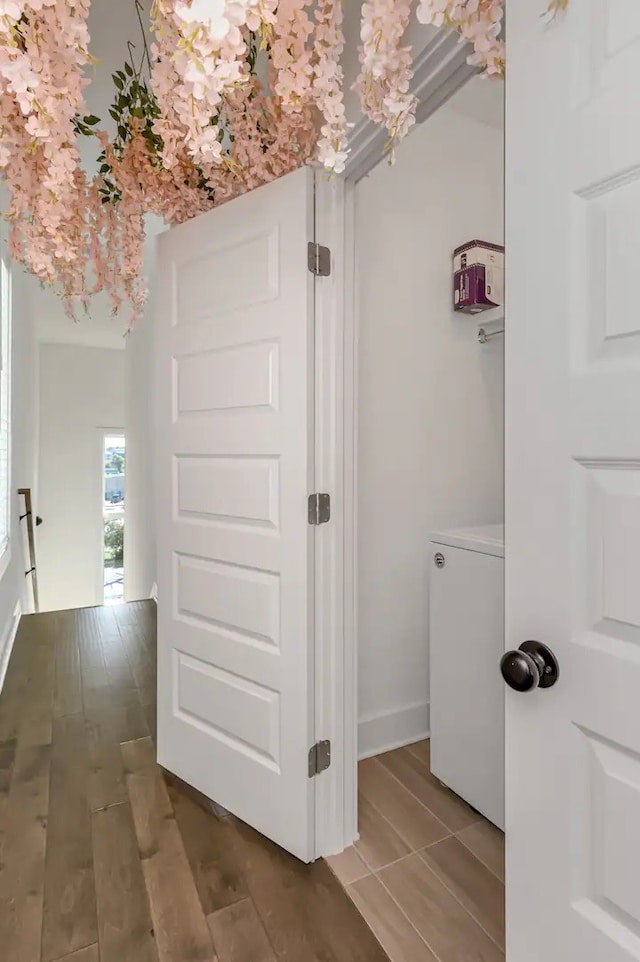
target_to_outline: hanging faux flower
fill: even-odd
[[[278,0],[273,33],[273,38],[270,48],[270,57],[275,73],[275,92],[280,97],[285,111],[296,113],[308,99],[313,79],[312,52],[309,45],[309,39],[313,32],[313,24],[307,11],[311,0]]]
[[[409,92],[412,73],[410,48],[401,44],[410,17],[410,0],[365,0],[362,7],[360,60],[361,70],[355,85],[364,114],[377,123],[383,124],[389,133],[391,150],[395,143],[404,137],[415,122],[416,98]]]
[[[84,178],[80,171],[75,128],[75,116],[84,112],[83,89],[88,81],[84,77],[84,68],[90,61],[87,23],[89,0],[5,0],[0,7],[0,122],[1,128],[0,167],[10,195],[7,217],[11,224],[11,256],[22,263],[44,282],[53,283],[61,270],[68,273],[81,263],[84,255],[81,227],[75,216],[77,191]]]
[[[224,93],[248,81],[250,74],[246,60],[246,30],[269,30],[274,21],[277,0],[194,0],[190,3],[183,0],[154,0],[151,12],[151,27],[156,39],[153,51],[155,63],[151,82],[160,110],[155,130],[164,141],[163,161],[168,168],[175,163],[179,145],[184,144],[195,164],[222,162],[222,131],[216,120]]]
[[[325,168],[338,174],[344,171],[347,158],[347,127],[343,91],[343,72],[341,61],[344,45],[344,37],[342,27],[342,9],[341,0],[318,0],[315,16],[316,22],[314,45],[313,99],[323,118],[318,145],[318,160]]]
[[[421,23],[456,31],[460,36],[461,42],[469,42],[473,47],[473,52],[468,58],[469,64],[480,67],[489,77],[503,77],[505,68],[505,46],[500,37],[504,12],[504,0],[418,0],[417,17]],[[552,0],[552,6],[566,5],[569,0]]]
[[[298,114],[314,105],[322,118],[317,158],[327,170],[338,174],[344,170],[347,155],[346,134],[347,129],[343,98],[343,73],[340,60],[344,46],[342,26],[342,6],[340,0],[318,0],[313,21],[308,12],[311,0],[279,0],[269,52],[275,77],[273,87],[280,99],[285,113]]]
[[[143,311],[146,295],[143,268],[146,214],[157,214],[168,224],[179,223],[305,164],[317,162],[336,174],[344,170],[348,152],[341,58],[343,50],[342,0],[151,0],[150,22],[154,40],[149,50],[143,28],[141,54],[129,43],[129,60],[113,75],[114,99],[109,111],[117,131],[111,140],[85,106],[86,68],[91,62],[87,24],[90,0],[0,0],[0,172],[9,190],[10,256],[60,293],[71,315],[78,305],[88,309],[93,293],[106,292],[115,311],[130,304],[132,319]],[[411,51],[403,42],[410,14],[410,0],[365,0],[362,6],[360,73],[356,83],[365,115],[386,127],[392,148],[414,124],[416,100],[411,93]],[[419,0],[417,12],[420,22],[455,31],[474,47],[469,59],[491,77],[504,74],[504,44],[501,39],[504,0]],[[79,166],[78,136],[97,137],[103,150],[93,178]],[[551,17],[567,7],[569,0],[547,0]],[[133,0],[142,26],[143,0]]]

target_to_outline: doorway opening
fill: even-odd
[[[398,150],[395,166],[381,164],[351,186],[357,338],[356,545],[358,720],[358,836],[353,847],[328,860],[394,962],[480,958],[499,962],[504,951],[504,689],[498,667],[504,648],[504,414],[503,307],[484,303],[474,280],[490,256],[502,254],[504,181],[503,88],[472,79],[413,132]],[[477,295],[464,311],[454,300],[454,272],[475,268],[467,289]],[[459,247],[466,254],[461,265],[454,262]]]
[[[103,591],[103,604],[108,605],[120,604],[124,602],[124,538],[126,445],[124,433],[104,433],[102,450],[103,480],[102,486],[103,502],[102,514],[103,524],[102,551]]]

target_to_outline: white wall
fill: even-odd
[[[10,485],[11,493],[10,541],[8,552],[0,562],[0,689],[16,625],[16,612],[18,604],[24,612],[31,610],[30,579],[24,578],[28,566],[23,547],[23,523],[19,522],[19,515],[23,512],[24,500],[17,495],[18,488],[29,487],[35,492],[37,416],[37,353],[35,337],[35,327],[26,296],[27,280],[19,268],[12,269],[12,359]]]
[[[43,516],[47,513],[48,534],[53,532],[54,518],[47,497],[44,505],[38,498],[38,436],[40,411],[38,401],[39,360],[37,340],[55,340],[67,344],[72,341],[104,347],[123,348],[122,336],[126,327],[126,317],[113,319],[104,299],[94,299],[88,317],[81,317],[79,324],[73,325],[64,315],[58,298],[23,273],[19,266],[13,270],[12,424],[11,481],[11,540],[9,562],[0,560],[0,688],[2,681],[4,647],[9,635],[18,601],[22,601],[23,610],[29,610],[30,594],[24,574],[26,567],[18,518],[23,502],[17,495],[18,487],[30,487],[33,493],[35,510]],[[94,79],[87,92],[88,112],[98,113],[108,128],[111,123],[107,110],[113,96],[111,73],[122,65],[127,54],[126,39],[133,39],[139,50],[137,21],[134,4],[128,0],[94,0],[91,7],[92,51],[97,59]],[[55,551],[44,525],[38,530],[39,564],[53,565],[67,553],[64,545]],[[91,410],[81,416],[81,408],[86,405],[96,414],[100,406],[88,393],[73,411],[61,411],[65,418],[69,417],[76,428],[90,418]],[[100,150],[96,143],[87,141],[83,146],[85,159],[93,172],[95,156]],[[121,389],[117,415],[118,427],[124,424]],[[124,368],[124,352],[118,349],[116,367]],[[6,201],[4,190],[0,187],[0,208],[5,209]],[[65,394],[63,386],[52,394]],[[6,232],[4,223],[0,229],[3,239]],[[143,5],[148,11],[150,2],[143,0]],[[75,461],[76,454],[74,449],[69,457]],[[45,428],[50,418],[44,417]],[[122,372],[115,377],[122,381]]]
[[[122,429],[125,423],[125,404],[124,351],[67,344],[41,343],[40,348],[40,397],[39,484],[38,512],[45,521],[38,531],[37,547],[41,610],[52,610],[101,604],[102,488],[102,449],[101,428]]]
[[[127,444],[127,488],[125,502],[125,600],[130,601],[149,597],[156,581],[154,430],[155,383],[154,374],[153,304],[151,297],[145,316],[136,324],[127,339],[125,355],[126,406],[125,425]]]
[[[428,539],[434,529],[499,521],[503,516],[503,346],[501,337],[482,347],[477,341],[478,321],[452,311],[452,250],[473,237],[501,243],[503,236],[503,132],[459,113],[464,91],[415,131],[398,150],[395,167],[382,163],[356,188],[356,241],[359,270],[359,675],[360,751],[364,754],[419,737],[428,731],[428,590],[431,556]]]

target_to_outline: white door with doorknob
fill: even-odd
[[[629,962],[640,959],[640,310],[636,301],[640,255],[640,4],[635,0],[572,0],[553,22],[542,20],[539,0],[509,0],[507,49],[506,210],[507,287],[506,386],[506,630],[511,653],[502,668],[515,690],[506,689],[507,907],[507,962]]]

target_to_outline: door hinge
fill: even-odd
[[[328,740],[318,741],[309,751],[308,768],[309,779],[329,768],[331,763],[331,742]]]
[[[313,242],[308,242],[308,268],[311,273],[317,276],[329,276],[331,272],[331,256],[329,248]]]
[[[331,514],[331,506],[330,495],[325,493],[314,493],[308,497],[308,523],[311,525],[320,525],[329,522]]]

